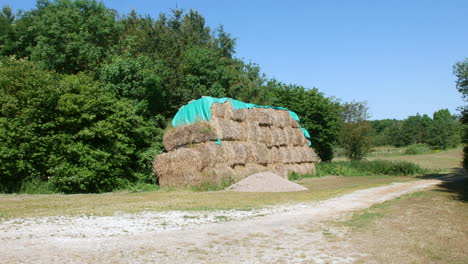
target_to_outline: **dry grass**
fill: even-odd
[[[461,181],[443,184],[428,191],[411,194],[383,204],[374,206],[367,210],[355,214],[350,221],[345,222],[348,226],[352,226],[354,231],[350,235],[353,242],[362,252],[370,254],[361,263],[468,263],[468,179]]]
[[[0,195],[0,217],[6,217],[10,218],[59,215],[81,215],[85,214],[102,215],[109,215],[119,212],[130,212],[176,210],[203,210],[226,209],[244,209],[295,202],[301,202],[325,199],[357,190],[397,182],[414,180],[414,178],[402,177],[327,177],[316,179],[305,179],[299,182],[310,190],[302,192],[280,193],[242,193],[220,192],[206,192],[202,193],[182,190],[176,191],[160,191],[140,193],[120,193],[98,194],[66,195]]]
[[[421,166],[421,167],[433,170],[440,170],[446,172],[454,168],[458,168],[461,164],[462,154],[462,149],[455,149],[428,154],[416,155],[387,156],[382,156],[370,157],[366,159],[373,160],[377,159],[386,160],[399,160],[413,162]]]

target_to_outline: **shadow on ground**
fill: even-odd
[[[455,168],[451,173],[443,175],[438,175],[444,182],[438,185],[435,190],[437,191],[451,193],[455,195],[457,200],[464,202],[468,202],[468,178],[467,173],[464,169],[460,168]],[[426,175],[434,177],[436,175]],[[426,177],[429,178],[431,177]]]

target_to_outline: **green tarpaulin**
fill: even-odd
[[[223,98],[204,97],[190,102],[179,109],[172,121],[172,126],[176,127],[184,125],[192,124],[199,121],[211,121],[211,108],[213,103],[218,103],[222,104],[229,100],[231,104],[234,109],[241,109],[245,108],[250,109],[255,107],[258,108],[270,108],[275,109],[284,110],[288,111],[292,118],[299,122],[299,118],[296,113],[287,109],[282,107],[268,106],[262,106],[249,103],[242,102],[234,99],[228,98]],[[302,128],[301,129],[306,137],[306,138],[310,140],[310,135],[306,129]]]

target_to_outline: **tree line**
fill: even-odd
[[[327,97],[316,88],[308,89],[298,85],[288,84],[266,77],[258,66],[235,57],[236,40],[220,26],[213,29],[206,25],[205,19],[198,11],[176,9],[160,14],[157,18],[141,15],[133,11],[127,14],[120,14],[95,0],[38,0],[35,9],[13,13],[9,6],[3,7],[0,18],[0,192],[17,192],[24,182],[35,180],[48,182],[58,191],[67,193],[111,191],[134,182],[158,182],[151,169],[154,156],[163,151],[162,136],[170,120],[181,106],[202,96],[227,97],[262,105],[272,105],[285,107],[297,113],[303,126],[310,132],[313,147],[323,162],[332,160],[334,146],[344,142],[343,135],[353,134],[353,125],[346,128],[350,133],[342,133],[345,123],[370,126],[366,119],[344,119],[345,105],[333,97]]]

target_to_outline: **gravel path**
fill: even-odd
[[[322,221],[334,220],[349,216],[352,211],[363,209],[408,193],[420,190],[442,182],[434,179],[394,184],[362,190],[338,197],[318,202],[276,206],[262,209],[246,211],[233,210],[201,212],[183,211],[159,212],[147,212],[136,214],[120,214],[107,217],[84,216],[76,217],[47,217],[14,219],[0,222],[0,263],[273,263],[352,263],[364,254],[355,250],[340,228],[327,225]]]

